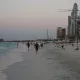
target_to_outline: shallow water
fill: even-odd
[[[4,56],[8,54],[8,52],[15,48],[16,48],[16,43],[12,42],[1,42],[0,45],[0,56]]]
[[[20,49],[22,52],[21,47],[21,46],[18,48],[17,49],[16,43],[13,43],[10,42],[6,43],[0,43],[0,80],[6,80],[7,77],[5,73],[3,73],[3,70],[7,68],[11,65],[17,62],[19,62],[23,60],[20,53]]]

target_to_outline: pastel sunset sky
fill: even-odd
[[[59,9],[72,9],[75,2],[78,3],[79,10],[80,8],[80,3],[79,5],[80,1],[78,0],[0,0],[0,38],[2,38],[6,40],[16,40],[20,39],[21,40],[25,39],[46,38],[46,33],[48,28],[49,34],[49,35],[51,38],[55,38],[56,36],[56,31],[57,27],[64,27],[66,28],[68,24],[68,15],[70,15],[70,12],[59,12]]]

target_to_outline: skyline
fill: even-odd
[[[79,0],[61,0],[63,1],[55,0],[56,1],[50,0],[10,0],[4,1],[6,0],[0,0],[0,38],[3,38],[7,40],[10,39],[8,40],[18,39],[22,40],[23,39],[29,39],[42,38],[46,38],[47,36],[46,37],[47,31],[48,28],[49,32],[49,37],[50,35],[53,39],[53,36],[55,39],[56,35],[56,31],[57,27],[62,27],[66,28],[68,25],[68,14],[69,16],[71,12],[60,12],[57,10],[62,9],[72,9],[75,2],[78,3],[78,6],[80,10]]]

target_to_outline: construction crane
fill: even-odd
[[[75,22],[76,34],[77,43],[77,47],[76,50],[79,50],[78,43],[78,38],[79,28],[77,27],[76,29],[77,24],[76,26],[77,21],[77,17],[75,13],[74,17],[75,16],[74,18],[71,18],[75,20]],[[59,12],[75,12],[76,10],[76,12],[80,11],[80,10],[76,9],[78,10],[74,9],[70,10],[66,9],[59,9]]]

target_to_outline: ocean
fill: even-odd
[[[9,52],[10,51],[15,48],[16,48],[16,43],[14,42],[0,42],[0,56],[6,56]]]

